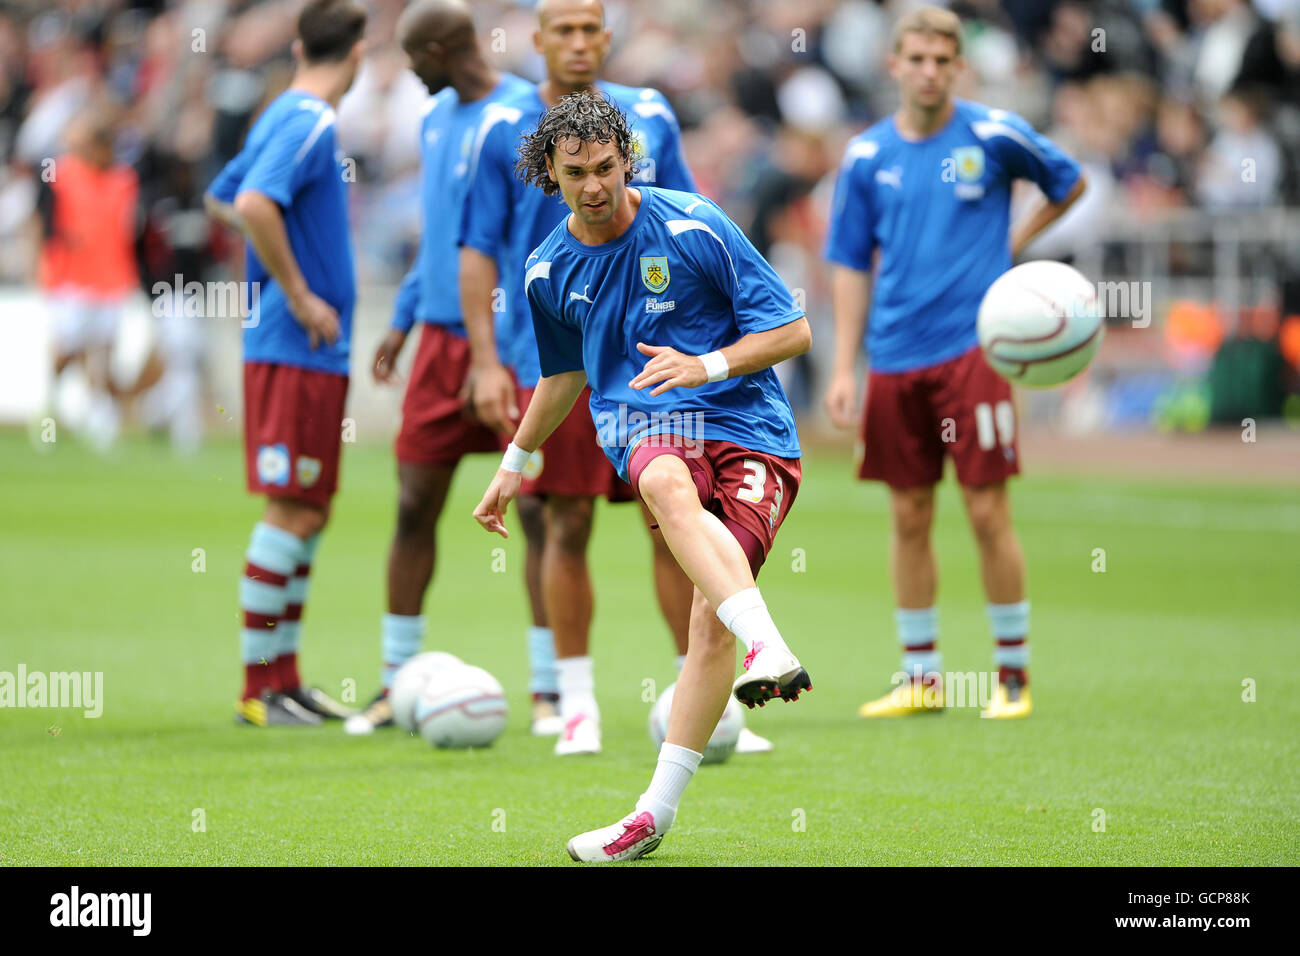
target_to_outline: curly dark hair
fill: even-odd
[[[522,138],[516,172],[525,182],[540,187],[548,197],[559,193],[559,185],[550,179],[547,169],[548,156],[554,163],[554,152],[560,139],[570,138],[583,143],[615,143],[622,158],[631,162],[625,173],[625,184],[630,183],[637,170],[637,149],[626,115],[603,93],[591,90],[584,90],[567,95],[542,115],[536,130]]]

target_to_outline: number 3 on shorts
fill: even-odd
[[[766,468],[762,462],[746,458],[742,463],[748,473],[745,478],[743,486],[737,491],[737,499],[757,504],[761,504],[765,496]]]

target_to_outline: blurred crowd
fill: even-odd
[[[1239,212],[1300,205],[1300,0],[950,0],[966,24],[967,73],[959,95],[1019,112],[1085,163],[1091,185],[1085,201],[1045,239],[1053,256],[1068,257],[1082,244],[1099,242],[1116,213],[1139,220],[1175,207]],[[298,0],[4,0],[0,5],[0,282],[31,283],[37,272],[36,214],[43,161],[64,152],[68,124],[87,111],[112,126],[117,159],[135,168],[140,179],[138,253],[143,288],[178,274],[202,281],[228,258],[233,245],[202,214],[202,190],[236,151],[253,118],[288,83]],[[606,11],[615,42],[605,78],[663,90],[683,123],[686,156],[702,191],[721,203],[793,287],[805,291],[810,315],[827,307],[826,279],[820,256],[831,183],[848,138],[891,111],[897,102],[886,69],[890,27],[912,0],[607,0]],[[409,265],[418,235],[418,125],[425,92],[393,39],[403,0],[369,0],[368,59],[339,112],[339,139],[357,167],[353,214],[361,284],[394,283]],[[542,72],[530,38],[536,21],[529,1],[473,0],[480,36],[499,66],[535,80]],[[1294,272],[1283,311],[1300,312]]]

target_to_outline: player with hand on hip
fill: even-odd
[[[381,621],[381,689],[362,712],[345,722],[345,732],[361,736],[394,724],[389,692],[398,669],[419,652],[426,625],[422,604],[435,571],[437,526],[458,464],[466,454],[500,451],[506,440],[469,414],[464,396],[470,369],[470,350],[461,311],[457,273],[447,265],[456,261],[459,228],[468,190],[468,155],[483,112],[503,99],[531,88],[527,80],[492,68],[479,44],[468,5],[462,0],[418,0],[402,11],[397,34],[412,69],[431,93],[420,130],[423,224],[416,260],[399,289],[392,326],[376,351],[371,372],[378,383],[394,383],[396,360],[412,328],[420,326],[419,341],[403,403],[401,429],[395,445],[399,486],[396,527],[387,562],[387,611]],[[536,565],[541,558],[540,502],[524,526],[530,540],[524,573],[536,623],[541,602]]]
[[[267,496],[266,511],[251,536],[239,595],[244,618],[241,647],[246,682],[236,710],[239,721],[257,726],[319,724],[322,718],[344,718],[352,713],[317,688],[302,687],[296,663],[300,629],[313,557],[336,491],[356,289],[348,216],[346,177],[335,135],[335,109],[357,74],[364,47],[365,9],[355,0],[309,0],[300,15],[294,49],[297,66],[289,88],[270,104],[249,132],[244,148],[223,169],[204,196],[209,214],[239,229],[247,237],[248,281],[257,291],[253,313],[243,332],[246,473],[249,491]]]
[[[1032,709],[1027,677],[1029,608],[1025,595],[1023,554],[1012,524],[1006,479],[1020,471],[1011,387],[985,361],[976,341],[976,317],[984,293],[1033,237],[1062,215],[1085,189],[1079,165],[1013,113],[953,98],[952,89],[963,67],[960,20],[950,12],[928,6],[906,15],[896,26],[889,70],[901,89],[901,109],[850,141],[838,175],[827,247],[831,269],[836,360],[825,402],[835,425],[850,426],[857,397],[856,366],[870,299],[871,314],[866,339],[870,371],[862,425],[863,455],[858,476],[890,485],[893,528],[892,554],[898,638],[903,650],[902,684],[858,711],[865,718],[935,712],[944,706],[935,600],[936,570],[930,542],[936,484],[942,478],[945,454],[951,454],[977,544],[999,672],[998,690],[984,717],[1026,717]],[[1032,179],[1049,199],[1009,236],[1010,187],[1014,179]]]
[[[521,487],[520,470],[527,458],[565,418],[588,384],[591,414],[606,457],[648,505],[678,563],[694,585],[688,652],[675,691],[667,733],[651,784],[622,821],[572,838],[566,848],[575,861],[610,862],[634,859],[655,850],[675,819],[680,798],[732,693],[751,707],[776,697],[792,699],[811,686],[808,674],[783,640],[754,581],[799,488],[800,451],[792,413],[772,366],[809,349],[811,336],[807,320],[773,270],[718,207],[698,194],[648,187],[628,188],[635,172],[633,139],[625,115],[604,96],[585,90],[560,99],[521,148],[519,167],[527,181],[563,198],[571,212],[529,256],[525,282],[543,375],[496,475],[473,515],[485,529],[506,535],[505,512]],[[746,645],[745,674],[735,680],[735,637]]]

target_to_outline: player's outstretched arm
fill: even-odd
[[[245,224],[245,234],[253,245],[259,259],[284,292],[289,310],[307,331],[311,347],[315,349],[321,340],[328,344],[334,344],[340,332],[337,310],[310,291],[290,246],[280,207],[273,199],[255,190],[246,190],[237,195],[233,205],[235,211]]]
[[[832,372],[824,402],[832,422],[838,427],[850,427],[854,422],[858,391],[856,378],[857,362],[870,300],[871,278],[870,273],[847,266],[831,263],[831,294],[834,331],[834,360]]]
[[[642,370],[629,384],[631,388],[639,390],[651,387],[650,396],[657,396],[675,387],[695,388],[710,382],[757,372],[809,350],[811,343],[811,330],[805,315],[795,320],[767,331],[748,333],[731,346],[703,355],[692,355],[680,352],[672,347],[638,343],[638,350],[649,358]]]
[[[566,418],[587,381],[585,371],[577,370],[540,378],[514,439],[503,457],[502,464],[473,514],[484,530],[509,537],[503,520],[509,504],[518,494],[522,479],[521,472],[525,461]]]

